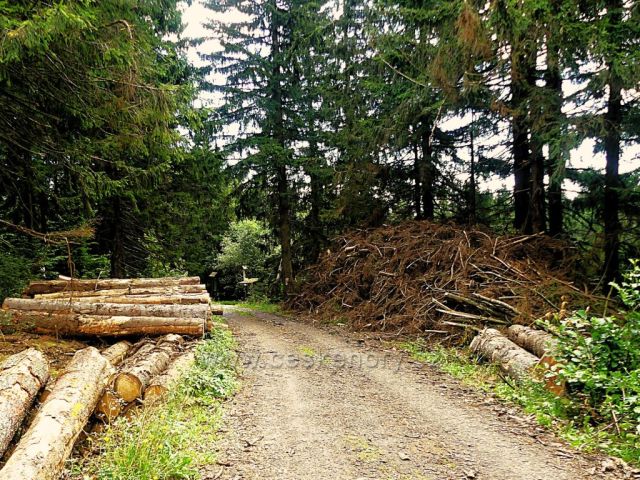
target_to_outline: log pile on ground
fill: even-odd
[[[25,298],[6,298],[2,309],[10,314],[13,324],[18,328],[41,334],[68,336],[103,336],[110,337],[177,334],[191,336],[202,336],[212,313],[221,314],[220,308],[212,310],[208,293],[197,277],[182,278],[78,280],[33,281],[25,291]]]
[[[409,222],[404,224],[357,232],[336,239],[332,248],[324,254],[318,263],[304,274],[298,294],[290,299],[289,306],[297,311],[306,311],[359,330],[366,329],[399,333],[420,333],[449,334],[461,339],[462,327],[480,330],[485,326],[504,327],[516,323],[526,324],[550,311],[559,311],[564,300],[576,306],[598,302],[597,298],[570,282],[575,269],[573,250],[563,243],[541,235],[525,236],[496,236],[477,228],[465,228],[428,222]]]

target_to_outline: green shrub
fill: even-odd
[[[613,315],[593,315],[587,310],[578,311],[572,316],[559,322],[556,326],[559,337],[559,345],[556,357],[559,363],[555,367],[562,380],[567,382],[570,396],[579,403],[583,422],[608,424],[620,434],[638,442],[640,418],[640,314],[637,310],[640,297],[640,263],[633,262],[631,271],[626,274],[620,285],[614,285],[626,309]]]

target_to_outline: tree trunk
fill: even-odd
[[[511,325],[508,330],[508,338],[521,347],[541,358],[548,355],[552,355],[556,348],[557,344],[557,340],[550,333],[521,325]]]
[[[609,290],[609,283],[619,279],[619,259],[621,225],[619,215],[619,195],[621,184],[619,173],[619,165],[621,153],[621,128],[623,116],[622,109],[622,80],[616,71],[617,65],[615,60],[609,60],[607,64],[609,76],[608,86],[609,94],[605,119],[605,134],[604,143],[606,159],[604,203],[604,234],[605,238],[603,276],[605,292]],[[622,14],[623,4],[622,0],[607,0],[607,10],[610,21],[608,29],[615,30],[622,21]]]
[[[475,337],[470,346],[471,350],[484,358],[490,362],[498,365],[503,372],[516,380],[520,381],[530,377],[530,373],[540,360],[534,355],[528,352],[505,337],[498,330],[492,329],[485,329]]]
[[[112,345],[101,352],[101,353],[109,362],[112,366],[117,367],[124,360],[134,346],[130,342],[126,341],[121,341]]]
[[[413,148],[414,159],[413,172],[414,182],[413,195],[413,199],[415,215],[416,220],[423,220],[421,202],[421,166],[420,155],[418,145],[418,141],[416,138]]]
[[[540,233],[546,231],[546,209],[544,180],[545,170],[545,163],[541,144],[537,138],[531,141],[532,151],[531,184],[530,191],[530,204],[529,208],[531,220],[531,233]]]
[[[131,362],[123,367],[120,372],[116,375],[114,382],[114,390],[117,394],[124,402],[129,403],[142,396],[145,389],[150,383],[153,378],[165,370],[183,342],[182,336],[174,335],[167,335],[156,344],[150,351],[138,352],[131,358]]]
[[[26,289],[24,293],[28,295],[75,291],[88,291],[116,289],[130,289],[156,287],[176,287],[186,285],[193,285],[200,286],[200,281],[199,277],[168,277],[166,278],[154,278],[122,279],[118,278],[98,280],[91,279],[87,280],[74,279],[69,281],[65,280],[32,281]]]
[[[76,353],[71,361],[56,382],[53,391],[36,416],[33,422],[18,444],[16,449],[0,472],[0,480],[57,480],[77,438],[87,422],[113,371],[113,367],[109,363],[95,348],[89,347]]]
[[[6,358],[0,366],[0,458],[5,452],[16,432],[22,424],[39,391],[46,383],[49,377],[49,365],[42,353],[35,349],[31,348]]]
[[[528,234],[532,233],[532,228],[530,211],[531,163],[529,139],[529,125],[527,111],[527,99],[529,94],[528,81],[529,60],[524,52],[512,52],[511,77],[512,141],[512,151],[514,166],[514,199],[515,217],[514,226],[517,232]]]
[[[180,294],[158,295],[134,295],[112,296],[100,296],[78,297],[73,296],[73,292],[69,292],[69,296],[65,297],[65,301],[81,303],[103,303],[132,304],[185,305],[208,304],[210,300],[209,294]],[[38,295],[35,300],[39,300]]]
[[[113,278],[126,278],[125,261],[124,234],[122,224],[122,207],[120,198],[116,197],[113,200],[113,206],[114,214],[112,219],[113,223],[113,233],[110,262],[111,266],[110,275]]]
[[[170,305],[136,304],[106,303],[100,302],[96,303],[59,300],[19,299],[7,298],[4,302],[2,308],[6,310],[39,312],[61,314],[78,314],[104,316],[159,317],[180,317],[208,319],[210,310],[209,306],[205,304],[187,305]]]
[[[33,298],[44,299],[52,299],[67,298],[70,294],[76,297],[116,296],[131,295],[147,295],[170,294],[191,294],[206,293],[206,288],[202,285],[178,285],[180,286],[126,288],[121,288],[105,289],[82,291],[65,291],[50,293],[36,294]]]
[[[155,335],[178,334],[197,337],[203,336],[206,322],[204,318],[154,317],[137,316],[139,317],[121,316],[68,314],[49,313],[34,311],[12,311],[12,320],[17,327],[26,331],[32,331],[36,333],[57,336],[68,336],[89,337],[93,336],[116,337],[140,335]]]
[[[548,232],[550,236],[560,235],[563,231],[562,182],[564,178],[565,160],[565,154],[563,144],[564,129],[563,125],[564,115],[562,111],[563,97],[559,47],[556,37],[556,32],[551,28],[547,35],[547,69],[545,81],[547,93],[550,97],[549,113],[547,120],[549,126],[547,130],[549,155],[548,168],[548,213],[549,225]],[[554,2],[556,10],[558,2]]]
[[[195,359],[193,350],[182,354],[175,358],[164,373],[154,378],[144,392],[144,400],[145,404],[153,404],[163,399],[167,395],[169,391],[179,380],[183,373],[187,372],[191,367]]]
[[[431,130],[432,126],[430,122],[423,121],[421,143],[421,160],[420,177],[422,212],[422,218],[428,220],[433,220],[435,213],[434,185],[435,179],[435,169],[433,163],[433,151],[431,143]]]
[[[477,222],[477,185],[476,172],[475,149],[475,133],[474,129],[475,125],[474,115],[472,111],[472,121],[469,129],[470,145],[470,171],[468,201],[468,221],[469,225],[475,225]]]

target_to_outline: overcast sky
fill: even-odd
[[[183,20],[185,24],[184,37],[210,37],[212,33],[202,26],[209,20],[213,19],[232,22],[240,20],[244,17],[238,11],[231,11],[220,14],[211,11],[204,7],[200,1],[194,0],[191,6],[183,6]],[[605,159],[603,154],[594,154],[595,141],[587,140],[577,149],[572,152],[568,167],[579,168],[586,168],[591,167],[604,170]],[[627,172],[640,167],[640,145],[635,144],[624,149],[620,169],[622,173]],[[216,39],[208,39],[205,43],[198,47],[198,51],[192,50],[189,54],[190,61],[201,66],[202,62],[199,58],[198,53],[209,53],[221,47]],[[456,128],[464,124],[459,117],[443,121],[439,127],[445,130]],[[513,183],[511,179],[489,182],[484,188],[494,189],[503,186],[510,188]],[[577,186],[566,182],[565,187],[569,196],[576,193]],[[203,96],[202,101],[209,104],[215,100],[211,97]],[[224,77],[216,76],[216,83],[224,83]],[[460,157],[465,158],[464,151]],[[482,143],[482,138],[477,140]]]

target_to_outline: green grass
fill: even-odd
[[[580,406],[567,397],[558,397],[545,389],[541,383],[532,381],[518,384],[504,379],[499,373],[498,368],[492,365],[479,364],[465,351],[440,346],[430,347],[420,341],[400,343],[400,348],[406,351],[416,360],[434,365],[465,384],[489,393],[506,402],[520,406],[525,413],[535,416],[539,424],[550,429],[575,447],[583,451],[601,451],[620,458],[633,465],[640,465],[640,443],[637,435],[618,436],[611,425],[592,425],[589,421],[577,422]]]
[[[99,480],[190,480],[200,479],[199,467],[215,462],[211,446],[216,439],[221,420],[221,400],[231,395],[236,387],[236,359],[234,349],[235,345],[230,333],[222,329],[215,329],[209,338],[199,344],[196,350],[194,366],[186,372],[172,391],[166,403],[141,410],[130,419],[120,418],[95,440],[101,453],[73,466],[72,473],[81,474],[81,478],[95,478]]]
[[[228,305],[261,312],[276,315],[282,315],[282,310],[280,304],[272,303],[268,301],[253,301],[249,300],[247,301],[227,301],[217,302],[223,305]]]

